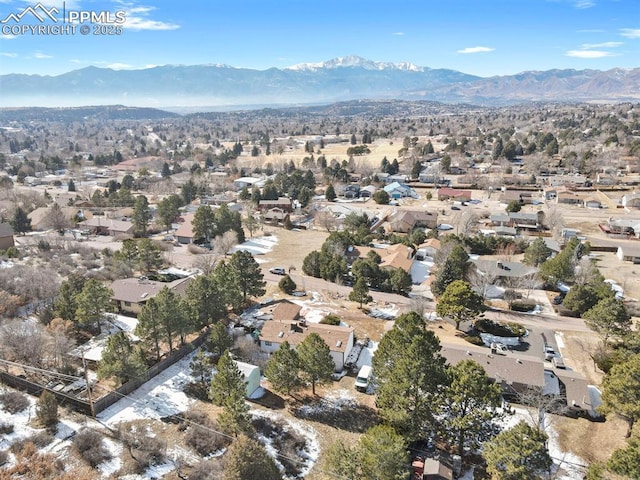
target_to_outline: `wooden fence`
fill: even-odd
[[[209,334],[208,329],[194,340],[174,352],[169,356],[154,365],[139,377],[124,384],[118,388],[101,397],[94,399],[93,408],[88,400],[79,398],[69,394],[49,389],[42,385],[4,371],[0,371],[0,381],[9,386],[26,392],[32,395],[39,396],[43,390],[49,390],[58,400],[59,405],[70,407],[79,412],[89,416],[98,414],[125,396],[131,393],[148,381],[192,352],[204,343]]]

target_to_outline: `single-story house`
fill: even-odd
[[[32,229],[37,231],[50,229],[52,227],[50,215],[51,213],[51,207],[38,207],[27,215],[31,221]],[[86,209],[76,207],[62,206],[60,209],[64,217],[69,220],[70,224],[74,218],[78,217],[79,219],[88,220],[93,218],[92,212]]]
[[[589,197],[591,198],[587,198],[584,200],[584,204],[585,208],[599,209],[602,208],[602,204],[600,200],[595,198]]]
[[[393,199],[397,199],[409,197],[415,198],[418,196],[413,189],[407,185],[402,183],[396,182],[392,182],[384,187],[385,192]]]
[[[493,230],[493,234],[497,236],[510,237],[515,237],[517,234],[517,230],[515,227],[505,226],[496,226]]]
[[[119,311],[137,315],[148,300],[156,296],[164,286],[183,296],[186,294],[186,288],[194,277],[190,276],[175,280],[171,282],[162,282],[146,279],[145,277],[121,279],[112,282],[110,288],[113,292],[111,299],[115,304]]]
[[[260,200],[258,207],[261,212],[265,212],[266,211],[274,208],[278,208],[290,213],[293,209],[292,200],[287,197],[281,197],[275,200]]]
[[[501,201],[503,203],[508,203],[512,201],[516,201],[522,204],[532,204],[533,200],[532,191],[507,190],[502,194]]]
[[[583,198],[577,194],[573,192],[569,191],[562,191],[557,194],[556,202],[560,204],[566,204],[575,205],[583,203]]]
[[[246,187],[250,190],[255,186],[259,188],[263,187],[266,182],[266,177],[242,177],[237,179],[233,182],[235,187],[241,190]]]
[[[489,260],[478,258],[479,259],[472,260],[475,264],[478,271],[482,274],[496,279],[495,283],[499,283],[499,279],[523,278],[532,277],[537,273],[537,268],[526,265],[519,262],[513,262],[497,260]]]
[[[489,218],[491,225],[496,226],[510,226],[512,222],[508,214],[500,212],[501,213],[492,213]]]
[[[381,255],[382,261],[380,264],[381,268],[401,269],[407,272],[410,272],[413,261],[412,255],[414,250],[402,244],[395,244],[385,249],[385,255]]]
[[[5,250],[9,248],[14,246],[13,227],[8,223],[0,223],[0,250]]]
[[[302,322],[269,320],[265,322],[260,333],[259,341],[261,350],[268,353],[272,353],[280,348],[281,344],[286,341],[294,348],[312,333],[318,334],[328,346],[334,363],[336,372],[342,371],[346,360],[354,345],[354,331],[353,327],[348,327]]]
[[[195,216],[195,214],[191,213],[186,214],[182,215],[182,221],[174,234],[174,236],[180,244],[190,244],[194,242],[195,236],[192,223]]]
[[[505,355],[492,354],[488,349],[470,345],[466,346],[450,344],[443,344],[441,354],[451,366],[465,360],[474,360],[483,367],[489,378],[501,386],[505,394],[512,395],[524,392],[531,388],[544,388],[546,383],[544,364],[542,358],[528,355],[522,355],[518,352],[509,352]]]
[[[112,236],[123,235],[132,235],[134,230],[134,226],[132,222],[127,220],[121,220],[111,219],[98,216],[78,223],[81,228],[86,228],[92,231],[97,235],[108,235]]]
[[[360,191],[360,197],[365,198],[371,198],[377,190],[375,186],[371,185],[370,185],[363,187]]]
[[[624,195],[621,200],[621,203],[624,208],[640,208],[640,193],[634,193]]]
[[[260,387],[261,374],[258,366],[247,363],[234,360],[235,364],[243,375],[246,386],[246,397],[251,397]]]
[[[444,187],[439,189],[438,188],[437,196],[440,201],[448,200],[467,201],[471,200],[472,194],[471,190],[461,190],[448,187]]]
[[[397,210],[388,219],[389,230],[398,233],[409,233],[417,228],[437,228],[438,218],[437,213],[417,210]]]
[[[622,245],[617,248],[616,256],[622,261],[627,261],[631,262],[635,264],[640,264],[640,245],[636,246],[636,245]]]

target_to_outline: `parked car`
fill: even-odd
[[[273,274],[280,275],[286,275],[286,271],[284,267],[276,267],[269,269],[269,272]]]
[[[543,347],[544,355],[544,357],[546,361],[550,361],[558,355],[555,351],[553,347],[550,345],[545,343]]]

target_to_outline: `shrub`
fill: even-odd
[[[38,420],[41,425],[49,430],[56,431],[59,418],[58,413],[58,405],[56,397],[50,392],[44,389],[41,395],[37,402],[36,409],[36,415]]]
[[[8,392],[0,395],[0,403],[2,403],[3,409],[7,411],[8,413],[15,414],[22,411],[26,409],[30,406],[30,402],[27,396],[22,393],[18,392]]]
[[[111,456],[103,441],[103,436],[97,431],[90,429],[83,429],[75,435],[73,442],[73,447],[83,460],[89,464],[93,468],[105,461],[109,460]]]
[[[496,322],[486,319],[478,319],[475,323],[475,329],[480,332],[505,337],[519,337],[525,335],[526,329],[521,325],[514,323],[508,323]]]
[[[189,426],[185,436],[185,442],[189,447],[193,448],[196,452],[202,456],[207,456],[220,450],[229,444],[228,438],[212,430],[217,427],[212,424],[199,425],[193,424]]]
[[[119,437],[125,445],[134,461],[133,468],[135,473],[140,473],[150,466],[160,464],[165,460],[166,444],[158,438],[150,435],[149,429],[134,423],[124,425],[120,425]]]
[[[535,308],[536,304],[532,303],[522,302],[513,302],[510,306],[511,310],[519,312],[527,312],[531,311]]]
[[[34,445],[39,449],[43,448],[51,444],[54,440],[54,436],[49,433],[45,431],[41,431],[36,433],[29,437],[13,442],[10,447],[10,451],[16,454],[22,451],[28,444]]]
[[[7,463],[9,459],[9,452],[6,450],[0,450],[0,465],[3,465]]]
[[[9,434],[13,433],[14,429],[14,425],[11,423],[7,423],[3,422],[1,423],[0,424],[0,434]]]
[[[218,424],[210,419],[205,413],[195,410],[189,410],[184,415],[184,422],[177,428],[181,431],[186,430],[185,443],[201,455],[205,456],[220,450],[230,444],[229,438],[223,435],[215,433],[221,429]]]
[[[291,294],[292,293],[296,290],[297,286],[295,282],[293,281],[289,275],[286,275],[280,280],[279,285],[280,290],[287,294]]]
[[[329,314],[319,321],[320,324],[325,324],[337,326],[341,324],[341,318],[338,316],[333,314]]]
[[[468,335],[464,337],[466,341],[474,345],[483,346],[484,346],[484,343],[481,337],[477,335]]]

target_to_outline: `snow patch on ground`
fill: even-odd
[[[232,253],[242,250],[250,252],[253,255],[263,255],[271,251],[278,242],[278,238],[275,236],[265,236],[259,237],[252,238],[248,240],[241,244],[235,246],[229,251]]]
[[[277,413],[263,410],[251,410],[250,412],[253,416],[266,418],[277,421],[290,427],[294,432],[306,439],[305,450],[297,452],[299,457],[307,464],[301,469],[300,474],[297,478],[304,478],[310,471],[317,461],[320,453],[320,448],[317,436],[317,432],[311,427],[296,420],[287,418]],[[277,453],[267,438],[260,436],[261,440],[270,455],[277,461]]]
[[[157,419],[187,411],[191,401],[183,391],[184,386],[192,381],[189,365],[195,353],[194,351],[144,384],[125,398],[117,402],[99,414],[98,418],[107,424],[112,425],[125,421],[150,418]]]

